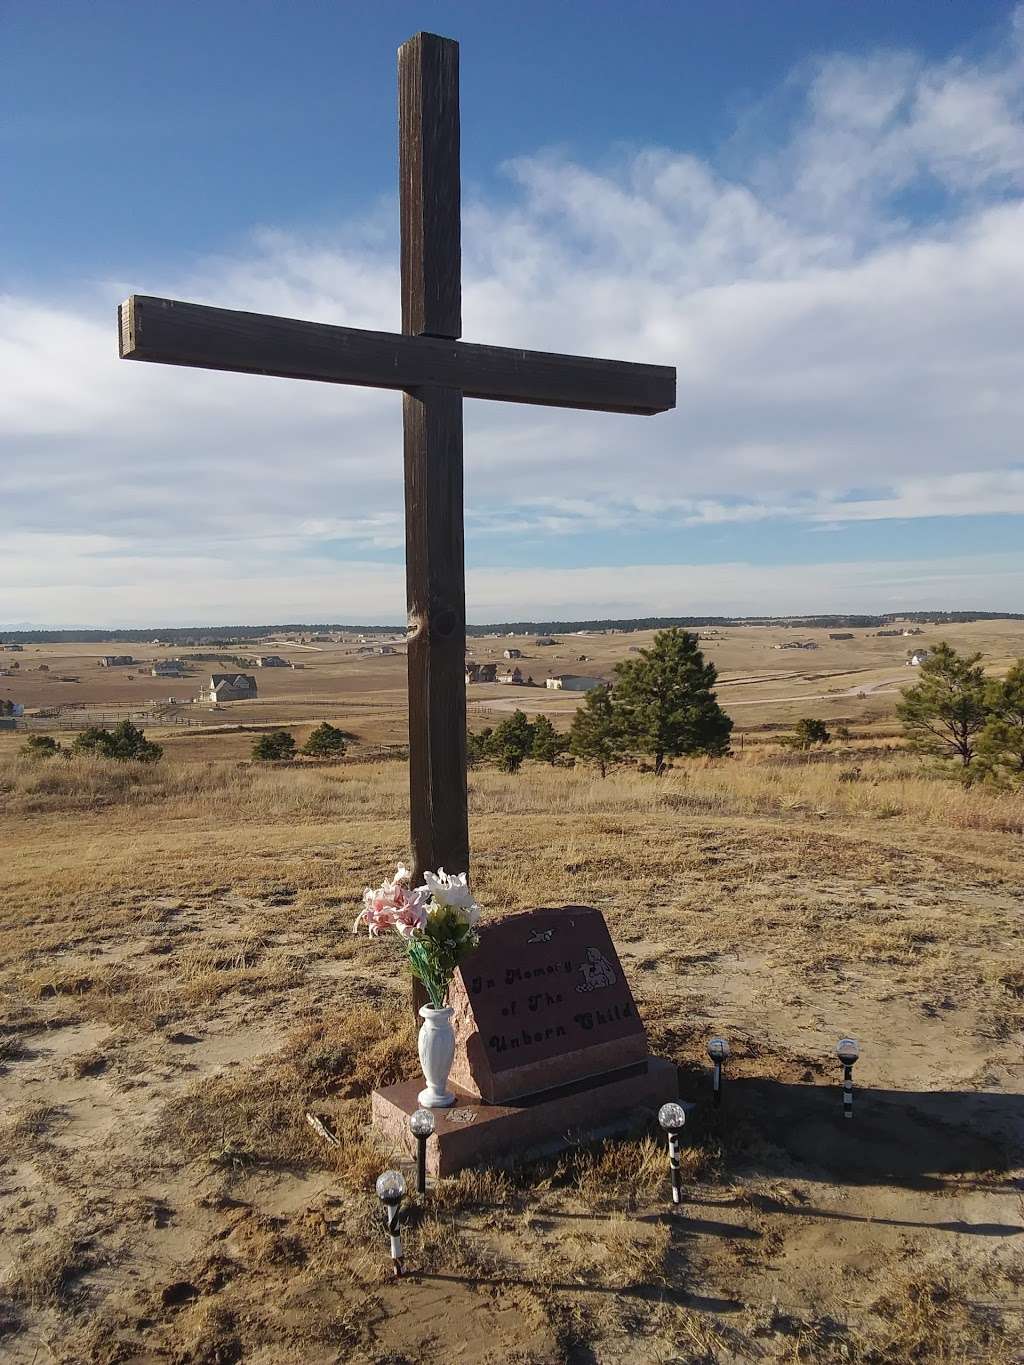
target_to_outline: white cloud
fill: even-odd
[[[804,103],[787,138],[726,174],[680,149],[645,148],[598,172],[542,150],[509,166],[511,201],[497,204],[466,194],[464,334],[470,339],[678,364],[679,409],[652,419],[466,403],[467,529],[477,559],[492,537],[588,535],[596,564],[602,535],[633,527],[668,536],[674,528],[796,519],[816,528],[874,519],[1024,512],[1024,252],[1024,24],[1019,15],[1003,49],[982,60],[927,64],[912,53],[830,58],[799,74]],[[2,495],[8,538],[0,608],[3,619],[207,619],[274,615],[401,616],[390,604],[401,566],[330,558],[395,552],[402,544],[401,406],[396,394],[117,362],[112,308],[131,289],[379,329],[397,327],[399,293],[391,205],[375,205],[344,246],[264,230],[237,257],[88,289],[73,308],[30,296],[0,299]],[[671,564],[664,570],[501,570],[496,580],[544,616],[573,583],[609,606],[608,592],[635,596],[677,582]],[[764,569],[738,565],[732,580],[720,566],[687,566],[678,588],[695,611],[742,590],[734,609],[761,612],[786,594]],[[778,570],[815,598],[778,607],[811,609],[841,587],[803,568]],[[890,579],[868,567],[842,573],[866,596],[850,606],[883,605]],[[1004,570],[990,580],[968,579],[974,606],[1004,592]],[[931,605],[952,603],[955,589],[933,565]],[[665,559],[679,559],[680,543],[666,538]],[[480,609],[499,608],[481,586]]]

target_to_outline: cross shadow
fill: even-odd
[[[852,1185],[884,1184],[924,1191],[971,1189],[1005,1193],[1024,1189],[1024,1182],[1005,1174],[1024,1164],[1024,1096],[984,1092],[855,1090],[853,1119],[843,1118],[840,1086],[797,1084],[761,1078],[728,1078],[721,1108],[699,1102],[686,1131],[697,1141],[701,1129],[720,1138],[728,1151],[731,1166],[757,1175]],[[683,1094],[693,1093],[692,1077],[683,1077]]]

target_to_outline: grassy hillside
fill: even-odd
[[[407,1255],[416,1277],[392,1283],[371,1182],[388,1161],[367,1130],[370,1088],[416,1069],[409,991],[390,945],[350,934],[363,883],[381,877],[406,850],[406,769],[398,763],[286,769],[172,757],[150,768],[83,759],[28,764],[6,749],[0,772],[0,1356],[6,1361],[418,1361],[443,1351],[467,1361],[871,1361],[1016,1359],[1021,1331],[1021,1043],[1024,1039],[1024,955],[1021,950],[1023,796],[959,788],[904,753],[870,754],[860,747],[802,764],[762,744],[729,761],[680,764],[661,779],[627,770],[608,777],[529,764],[517,778],[479,769],[470,776],[475,891],[488,916],[540,904],[590,903],[605,912],[656,1050],[681,1066],[683,1096],[698,1102],[687,1129],[685,1206],[673,1218],[656,1130],[641,1117],[631,1138],[573,1147],[557,1160],[445,1181],[413,1215]],[[847,1031],[863,1041],[855,1123],[842,1124],[832,1048]],[[718,1030],[734,1044],[723,1111],[711,1109],[704,1044]],[[305,1121],[311,1110],[343,1139],[330,1148]]]

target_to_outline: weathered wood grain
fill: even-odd
[[[462,396],[456,389],[427,387],[404,396],[404,420],[407,594],[409,613],[408,667],[410,776],[410,814],[414,879],[427,870],[468,871],[469,861],[466,760],[465,629]]]
[[[135,294],[119,308],[120,356],[125,359],[399,390],[435,385],[461,389],[466,397],[571,408],[650,415],[675,406],[675,368],[484,345],[424,336],[405,336],[212,307]]]
[[[452,339],[461,336],[461,263],[459,65],[458,42],[421,31],[401,46],[398,52],[401,247],[402,332],[411,335],[426,335]]]

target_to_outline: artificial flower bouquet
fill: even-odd
[[[478,943],[475,927],[479,918],[479,908],[468,888],[467,874],[449,875],[442,868],[437,873],[425,872],[423,885],[412,889],[410,871],[399,863],[394,879],[382,883],[379,888],[365,888],[362,908],[352,929],[356,933],[364,924],[372,937],[393,929],[399,936],[412,973],[424,985],[434,1009],[446,1007],[448,991],[456,969]]]

